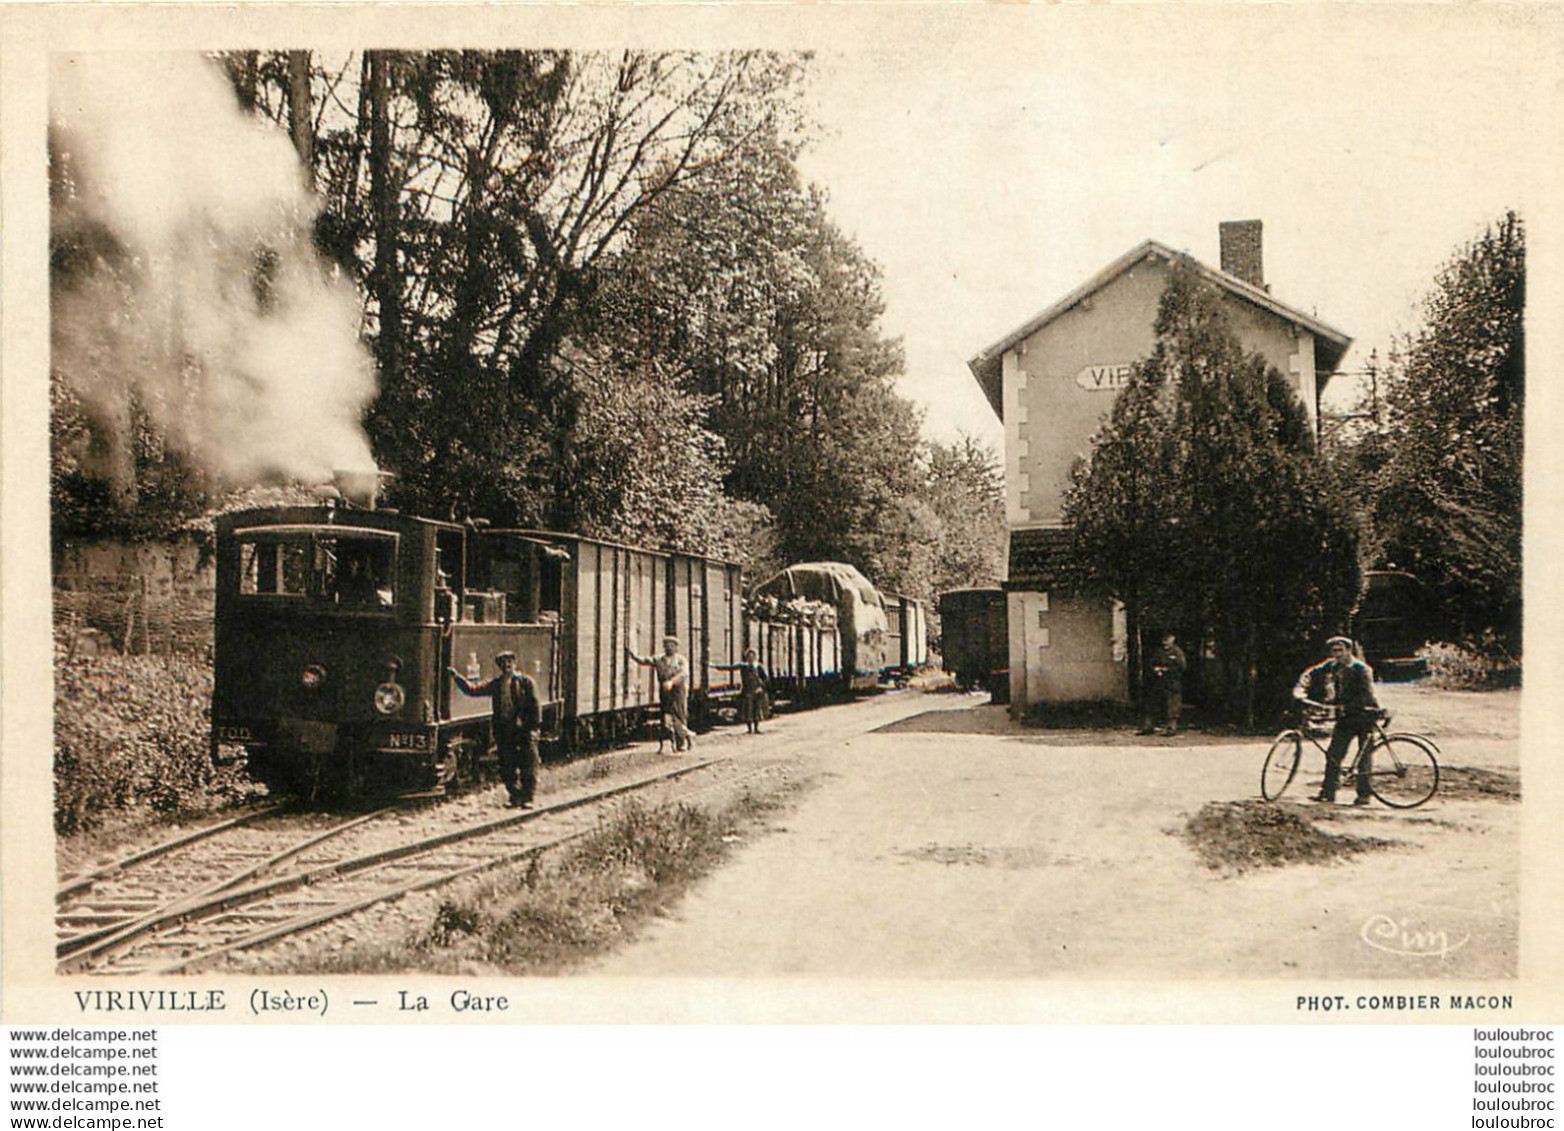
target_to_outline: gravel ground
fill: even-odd
[[[674,916],[653,922],[634,943],[582,970],[607,976],[1001,978],[1338,977],[1489,978],[1515,975],[1518,944],[1518,693],[1442,693],[1418,685],[1382,685],[1381,698],[1397,714],[1395,729],[1426,730],[1441,744],[1446,781],[1434,803],[1412,812],[1311,805],[1302,800],[1319,783],[1319,755],[1311,750],[1284,804],[1267,807],[1256,798],[1265,740],[1227,735],[1140,738],[1130,730],[1043,730],[1018,726],[982,696],[906,691],[772,720],[759,738],[728,729],[707,736],[696,749],[700,758],[730,758],[718,778],[772,766],[774,781],[809,784],[792,809],[772,818],[770,834],[746,838],[723,869],[697,886]],[[233,956],[223,970],[275,973],[426,929],[449,892],[412,895],[263,952]],[[669,761],[643,744],[601,760],[545,769],[542,801]],[[398,826],[485,820],[502,814],[497,788],[402,818]]]
[[[770,720],[763,735],[753,739],[735,728],[722,728],[698,739],[693,755],[659,755],[654,744],[640,743],[608,755],[543,770],[537,800],[543,805],[590,790],[600,789],[653,770],[708,760],[720,760],[718,764],[682,780],[635,794],[633,804],[651,805],[692,795],[691,802],[716,805],[742,791],[758,794],[790,791],[799,773],[822,749],[838,746],[845,731],[867,729],[918,711],[923,697],[910,691]],[[340,957],[359,947],[373,948],[425,932],[448,900],[480,888],[520,883],[530,865],[525,863],[458,885],[409,894],[260,949],[235,952],[201,968],[207,972],[242,973],[284,973]],[[506,814],[498,786],[411,813],[354,839],[354,851],[379,847],[465,824],[477,824]],[[487,975],[496,971],[476,966],[464,973]],[[616,803],[599,816],[606,821],[619,809]]]
[[[1413,812],[1290,804],[1295,836],[1347,838],[1365,851],[1304,853],[1282,867],[1211,868],[1185,834],[1206,807],[1256,800],[1265,740],[1185,735],[1175,739],[1021,729],[980,696],[925,695],[922,712],[800,759],[821,781],[770,836],[744,847],[727,867],[695,890],[676,915],[589,971],[608,976],[931,978],[1490,978],[1516,975],[1518,943],[1519,806],[1511,789],[1460,788]],[[1519,693],[1477,695],[1384,684],[1381,697],[1397,716],[1395,728],[1434,734],[1455,780],[1517,783]],[[1320,780],[1320,755],[1309,752],[1290,796],[1303,799]]]

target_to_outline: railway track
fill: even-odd
[[[407,806],[401,802],[309,831],[302,837],[281,843],[268,825],[295,812],[290,806],[271,806],[170,839],[87,872],[67,878],[56,892],[56,956],[63,959],[115,937],[138,922],[178,901],[194,901],[237,887],[304,854],[327,841]]]
[[[605,804],[729,761],[721,757],[662,771],[604,789],[590,790],[538,808],[464,826],[411,830],[428,834],[406,839],[407,828],[387,845],[388,830],[370,825],[399,807],[380,810],[330,828],[260,859],[244,859],[238,868],[145,906],[137,904],[122,910],[120,918],[87,928],[59,944],[58,971],[160,975],[181,972],[235,951],[262,946],[409,893],[447,884],[500,866],[525,860],[584,836],[596,829]],[[680,799],[714,788],[708,784],[680,795]],[[294,866],[271,876],[286,859]]]

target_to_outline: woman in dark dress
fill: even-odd
[[[748,732],[758,734],[761,721],[769,714],[770,707],[767,689],[768,677],[763,666],[758,663],[757,654],[755,648],[747,648],[744,653],[743,662],[731,665],[713,665],[714,670],[740,673],[739,719],[746,724]]]

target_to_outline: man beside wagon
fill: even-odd
[[[461,691],[472,697],[490,696],[492,700],[492,733],[511,807],[528,807],[533,803],[539,766],[538,731],[541,719],[541,708],[534,681],[526,674],[515,670],[515,652],[503,650],[494,657],[500,671],[492,679],[474,684],[453,667],[447,669]]]
[[[657,675],[661,710],[666,724],[672,731],[674,751],[689,750],[693,745],[693,736],[688,726],[688,698],[690,669],[687,659],[679,652],[680,640],[674,636],[668,636],[663,639],[664,654],[654,658],[643,657],[627,647],[626,651],[632,661],[642,666],[653,668]]]

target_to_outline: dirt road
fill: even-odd
[[[1255,798],[1264,744],[1251,739],[1140,739],[1129,734],[1022,729],[980,697],[930,694],[893,713],[912,716],[804,756],[818,783],[770,834],[753,841],[691,895],[675,918],[659,922],[631,947],[591,968],[596,975],[732,977],[1129,978],[1489,978],[1515,975],[1518,945],[1519,803],[1466,791],[1410,812],[1301,804],[1292,809],[1325,832],[1390,841],[1390,846],[1335,862],[1224,872],[1203,865],[1182,833],[1189,818],[1209,803]],[[1518,695],[1463,696],[1390,685],[1384,697],[1406,728],[1432,730],[1451,765],[1518,773]],[[1292,787],[1300,801],[1319,777],[1317,754]],[[841,709],[845,733],[852,712],[888,712],[884,701]],[[748,756],[763,757],[764,736]]]

